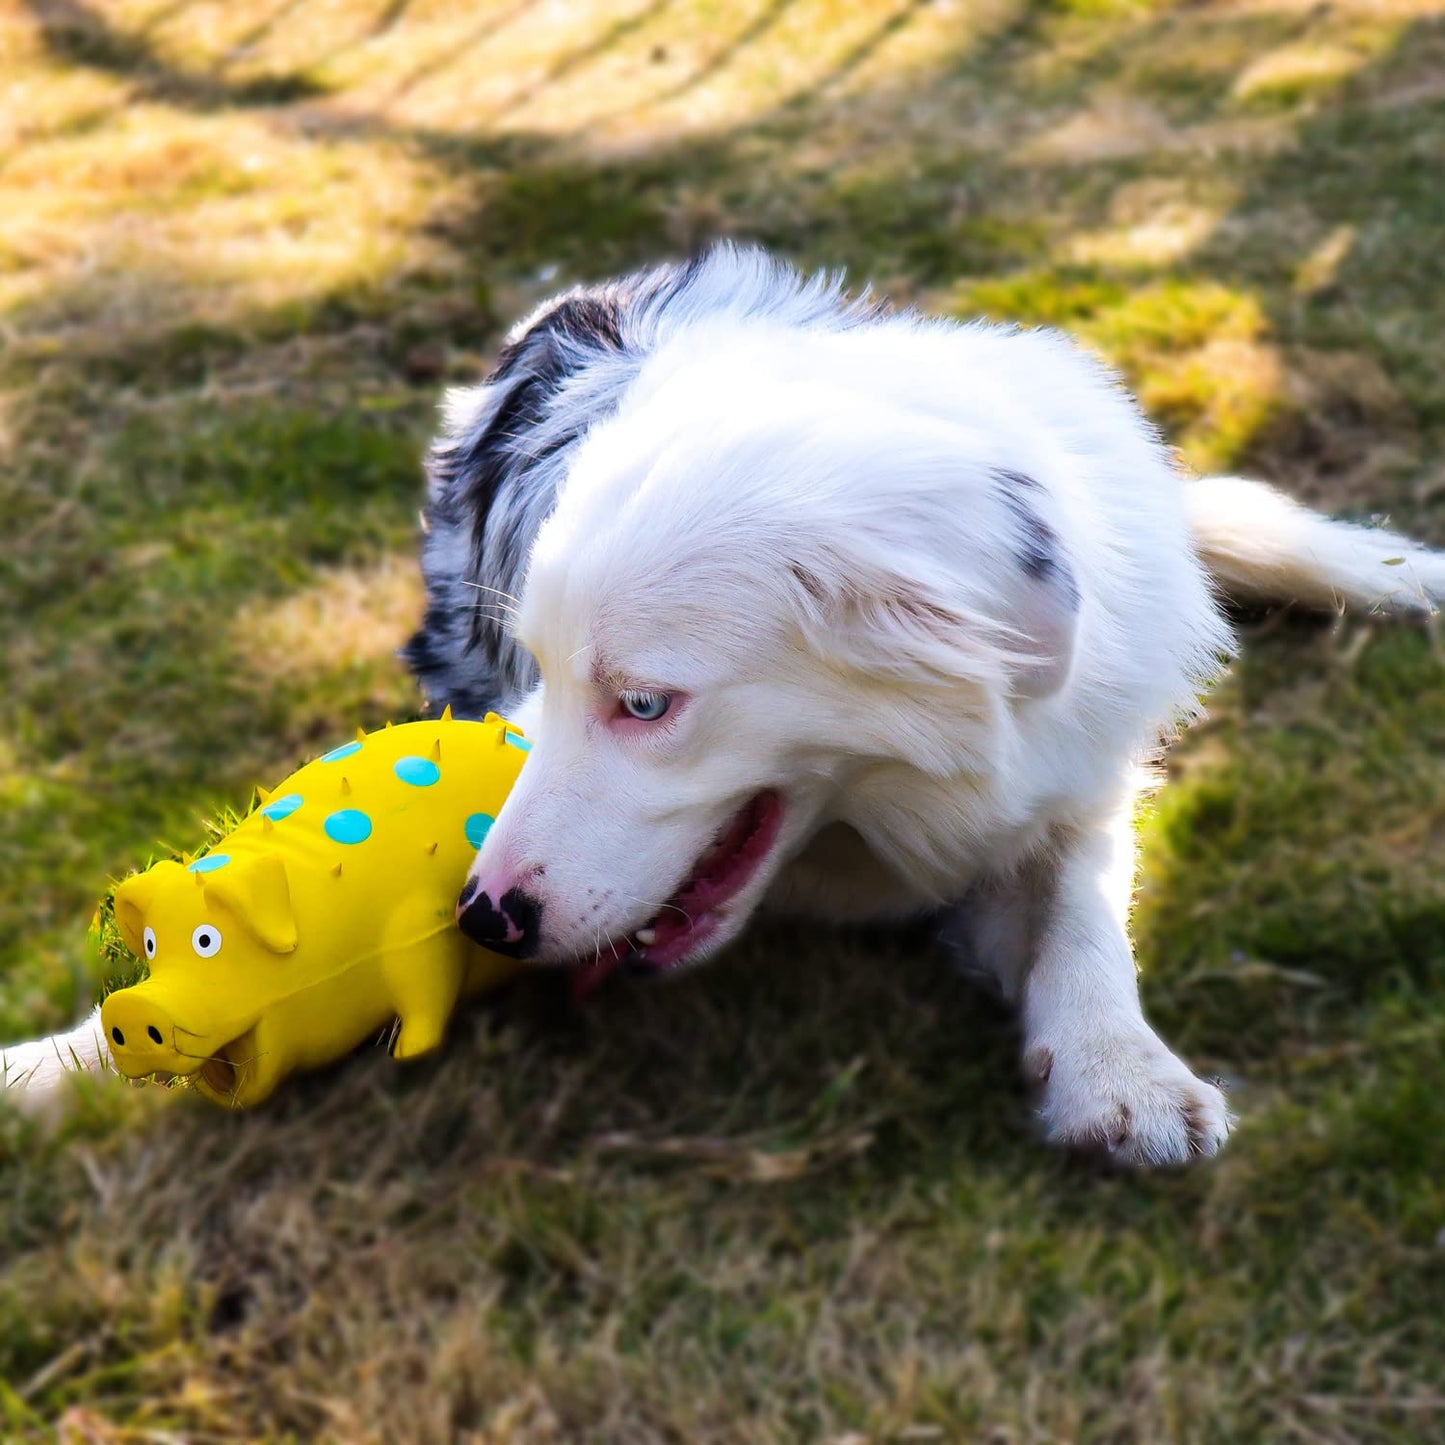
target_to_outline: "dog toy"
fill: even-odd
[[[457,1000],[498,984],[519,965],[472,943],[455,925],[455,903],[474,856],[519,773],[530,745],[519,731],[492,713],[482,722],[453,720],[449,708],[439,719],[403,724],[358,737],[302,767],[270,792],[258,788],[255,807],[230,834],[189,864],[166,860],[120,883],[114,894],[116,920],[127,946],[150,967],[147,980],[112,993],[101,1006],[102,1027],[116,1067],[124,1076],[185,1075],[212,1102],[243,1109],[263,1103],[286,1075],[330,1063],[398,1019],[392,1056],[408,1059],[437,1048]]]

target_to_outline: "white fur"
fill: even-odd
[[[1022,1008],[1026,1064],[1041,1085],[1044,1126],[1062,1142],[1104,1146],[1129,1163],[1168,1164],[1216,1151],[1230,1124],[1219,1089],[1192,1076],[1141,1015],[1126,925],[1133,864],[1128,810],[1137,771],[1174,727],[1188,721],[1233,644],[1207,574],[1248,595],[1375,608],[1430,607],[1445,591],[1443,558],[1386,533],[1327,522],[1254,482],[1181,482],[1157,437],[1110,375],[1058,334],[892,318],[836,329],[753,308],[695,306],[619,382],[616,410],[583,434],[530,558],[517,632],[544,676],[518,720],[537,737],[531,759],[473,868],[491,897],[522,888],[541,903],[541,956],[563,962],[642,928],[748,797],[771,788],[785,800],[781,840],[696,956],[720,949],[761,906],[834,918],[898,917],[948,907],[952,929]],[[668,691],[682,701],[654,728],[618,724],[617,693],[627,688]],[[1055,567],[1024,566],[1029,529],[1058,545]]]
[[[56,1096],[68,1073],[79,1070],[97,1070],[104,1066],[107,1055],[98,1007],[70,1030],[42,1039],[0,1048],[0,1086],[13,1091],[25,1102],[46,1101]]]
[[[1347,524],[1322,517],[1262,483],[1236,478],[1212,478],[1188,484],[1185,504],[1200,556],[1227,592],[1243,598],[1290,602],[1328,610],[1357,609],[1373,612],[1433,612],[1445,592],[1445,556],[1384,529]]]

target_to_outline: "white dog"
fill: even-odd
[[[666,267],[560,298],[519,326],[486,384],[455,396],[433,462],[426,565],[431,607],[407,654],[434,700],[467,715],[506,710],[537,740],[517,788],[484,843],[458,906],[461,926],[480,941],[538,962],[673,969],[716,954],[762,906],[832,920],[903,919],[933,912],[1021,1008],[1026,1062],[1050,1137],[1138,1164],[1170,1164],[1216,1151],[1231,1125],[1224,1097],[1173,1054],[1142,1017],[1127,927],[1133,870],[1130,812],[1139,771],[1172,729],[1189,720],[1232,647],[1215,591],[1319,607],[1428,612],[1445,593],[1445,557],[1389,533],[1324,520],[1255,482],[1182,479],[1153,429],[1103,366],[1054,332],[944,323],[848,303],[830,277],[806,282],[757,251],[717,248],[685,267]],[[90,1020],[73,1034],[9,1051],[11,1070],[48,1083],[61,1065],[99,1052]]]

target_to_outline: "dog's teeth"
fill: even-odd
[[[637,943],[645,947],[650,946],[656,942],[656,930],[651,927],[645,927],[636,931],[633,936]]]

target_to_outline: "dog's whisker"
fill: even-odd
[[[660,910],[666,905],[664,902],[651,900],[633,895],[622,893],[622,897],[626,898],[630,901],[638,903],[655,910]]]
[[[484,608],[490,608],[500,616],[504,616],[511,620],[516,620],[520,615],[518,610],[488,599],[479,599],[466,610],[473,611],[479,611]]]
[[[505,599],[516,607],[520,607],[520,598],[504,590],[467,579],[461,579],[463,585],[478,590],[490,592],[497,596]]]
[[[657,902],[631,895],[623,894],[630,900],[641,904],[658,912],[669,910],[677,912],[687,921],[689,927],[693,926],[694,922],[693,918],[685,909],[669,901]]]
[[[515,626],[518,614],[501,611],[485,611],[489,608],[495,608],[496,604],[482,601],[472,606],[461,610],[473,615],[482,615],[501,626],[508,628]]]

